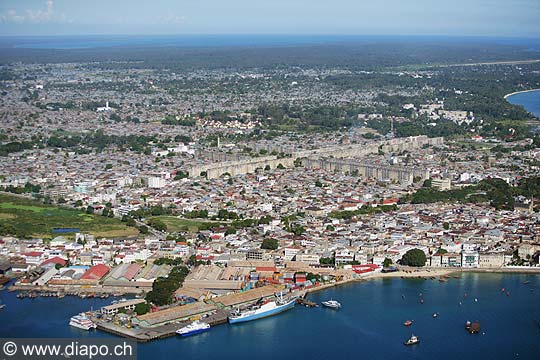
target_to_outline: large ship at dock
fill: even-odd
[[[84,313],[82,313],[71,317],[69,324],[70,325],[77,328],[85,330],[95,329],[97,326],[94,322],[87,317]]]
[[[262,299],[252,306],[244,310],[237,310],[229,315],[228,320],[230,324],[255,320],[266,317],[275,315],[290,309],[293,308],[296,302],[296,297],[285,299],[281,295],[275,299],[277,300],[267,301]]]

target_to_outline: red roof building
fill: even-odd
[[[67,263],[68,262],[64,259],[57,256],[56,256],[41,263],[40,266],[44,266],[48,264],[60,264],[62,267],[66,265]]]
[[[103,278],[110,270],[111,269],[107,266],[103,264],[99,264],[92,267],[85,272],[81,277],[81,279],[86,280],[99,280]]]

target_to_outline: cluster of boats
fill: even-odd
[[[54,297],[63,298],[66,296],[77,296],[81,298],[99,298],[104,299],[109,298],[110,294],[104,294],[98,295],[94,293],[90,293],[68,292],[41,292],[33,291],[31,292],[22,292],[18,293],[16,297],[20,299],[28,298],[33,299],[39,297]],[[120,294],[115,294],[112,296],[120,296]]]

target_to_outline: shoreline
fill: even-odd
[[[350,284],[358,282],[388,278],[413,279],[425,279],[438,278],[453,274],[474,273],[488,274],[495,273],[512,274],[516,275],[521,274],[525,274],[540,275],[540,268],[521,269],[515,268],[439,268],[423,268],[417,270],[413,269],[405,271],[401,270],[396,272],[387,273],[377,272],[354,278],[352,278],[335,283],[327,284],[305,290],[305,296],[310,293],[319,291],[338,286]]]
[[[516,95],[522,93],[532,92],[536,91],[540,91],[540,88],[536,88],[538,89],[534,89],[519,91],[514,92],[504,95],[504,99],[506,100],[511,96]]]

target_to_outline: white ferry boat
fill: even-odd
[[[98,326],[88,318],[84,313],[81,313],[72,317],[71,318],[69,324],[70,325],[77,328],[85,330],[95,329]]]
[[[207,331],[210,330],[210,325],[206,323],[198,321],[195,321],[190,324],[177,330],[176,333],[179,335],[184,337],[199,334]]]
[[[274,301],[269,301],[259,300],[256,304],[249,308],[243,311],[237,310],[228,317],[229,323],[233,324],[234,323],[244,322],[258,319],[278,314],[289,309],[293,308],[296,302],[296,297],[284,300],[282,295]]]

